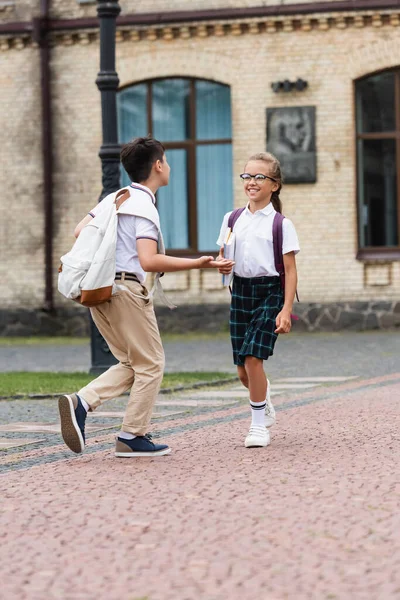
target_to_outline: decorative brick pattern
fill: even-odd
[[[365,286],[375,286],[377,287],[388,286],[391,284],[392,274],[392,263],[385,264],[364,264],[365,282]]]

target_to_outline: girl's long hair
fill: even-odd
[[[282,213],[282,202],[280,198],[280,192],[282,188],[283,181],[280,164],[277,158],[272,154],[267,152],[263,152],[251,156],[248,161],[263,161],[269,165],[270,171],[270,176],[275,179],[279,186],[278,190],[273,192],[271,197],[271,201],[274,208],[277,212]]]

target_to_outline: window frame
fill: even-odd
[[[354,81],[354,114],[355,134],[356,168],[356,198],[357,220],[357,250],[356,259],[361,261],[370,260],[388,262],[386,261],[400,260],[400,67],[396,67],[373,72],[359,78]],[[397,216],[398,246],[367,246],[361,247],[361,218],[359,191],[360,160],[359,145],[359,140],[384,140],[389,139],[395,140],[396,160],[397,200]],[[393,72],[395,79],[395,96],[394,100],[395,106],[395,131],[363,133],[357,132],[357,87],[359,83],[372,77],[389,72]]]
[[[197,196],[197,191],[196,187],[197,181],[196,150],[198,146],[205,145],[228,144],[232,145],[232,137],[228,138],[200,140],[202,139],[196,139],[196,94],[195,85],[197,81],[204,81],[219,85],[230,89],[229,85],[211,79],[192,77],[188,77],[177,75],[169,75],[171,76],[151,78],[135,82],[121,87],[117,92],[121,92],[137,85],[147,84],[147,127],[149,135],[153,135],[153,121],[152,117],[153,103],[153,83],[173,79],[179,79],[189,82],[189,116],[188,114],[189,127],[188,138],[185,140],[169,142],[164,142],[161,138],[160,140],[165,148],[166,154],[169,150],[180,149],[187,150],[188,194],[188,227],[189,247],[185,249],[167,249],[169,255],[180,257],[185,257],[196,258],[208,253],[208,251],[198,251],[198,245]],[[209,253],[215,253],[216,249],[210,249]]]

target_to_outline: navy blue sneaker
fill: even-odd
[[[118,457],[125,457],[162,456],[170,453],[171,449],[165,444],[155,444],[149,439],[148,434],[144,436],[137,436],[131,440],[123,439],[117,436],[115,456]]]
[[[85,446],[85,422],[87,417],[87,413],[78,395],[75,394],[61,396],[58,403],[61,423],[61,434],[66,445],[75,453],[82,453]]]

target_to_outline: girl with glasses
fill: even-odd
[[[245,447],[266,447],[270,442],[269,428],[276,422],[275,411],[270,398],[270,384],[264,372],[263,362],[272,356],[278,334],[291,332],[291,313],[297,285],[297,274],[295,256],[300,250],[296,231],[291,221],[285,218],[282,223],[282,247],[285,281],[284,291],[274,260],[273,223],[275,215],[282,212],[280,193],[282,186],[282,176],[279,162],[270,152],[252,155],[245,166],[245,172],[240,175],[248,203],[234,223],[233,233],[235,240],[231,306],[230,311],[230,331],[234,360],[240,380],[250,393],[251,425],[245,441]],[[219,261],[224,257],[224,243],[227,239],[231,212],[224,217],[217,243],[220,247]]]

